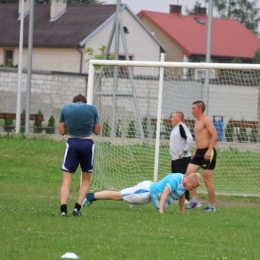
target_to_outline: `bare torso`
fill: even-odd
[[[194,131],[196,143],[196,149],[200,149],[207,148],[210,146],[211,139],[211,135],[206,127],[205,121],[208,120],[207,116],[203,115],[202,117],[196,120],[194,127]]]

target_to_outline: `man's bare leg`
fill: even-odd
[[[92,173],[84,172],[82,172],[82,180],[81,185],[78,192],[77,203],[81,205],[82,202],[88,192],[89,188],[92,175]]]
[[[67,202],[69,198],[70,194],[70,187],[72,180],[72,173],[64,171],[63,172],[63,178],[62,185],[60,191],[60,207],[62,217],[67,215]]]
[[[213,170],[203,170],[204,176],[204,181],[207,188],[209,200],[209,204],[214,205],[215,199],[215,189],[212,181],[213,175]]]
[[[121,192],[119,191],[112,191],[104,190],[106,191],[95,192],[94,195],[95,199],[98,200],[110,200],[121,201],[122,199]]]
[[[70,187],[72,180],[72,173],[68,172],[65,172],[64,170],[63,175],[63,180],[62,185],[60,191],[60,199],[61,205],[63,204],[67,204],[68,198],[69,200],[70,191]]]

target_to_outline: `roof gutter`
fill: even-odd
[[[78,72],[82,73],[82,66],[83,56],[83,52],[76,46],[75,45],[76,52],[77,50],[80,54],[80,71]]]

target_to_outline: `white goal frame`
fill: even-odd
[[[179,68],[188,69],[186,68],[195,69],[221,69],[244,70],[260,70],[260,64],[244,64],[222,63],[208,63],[174,62],[164,62],[164,57],[162,54],[160,62],[154,61],[132,61],[110,60],[97,60],[93,59],[89,60],[88,86],[87,91],[87,99],[89,104],[92,104],[93,92],[94,83],[95,65],[106,66],[108,65],[111,66],[140,67],[155,67],[160,68],[160,74],[158,89],[158,109],[157,118],[161,118],[162,93],[163,87],[164,68]],[[159,158],[160,126],[160,122],[158,119],[157,122],[156,137],[155,158],[154,177],[154,181],[158,181],[158,162]]]

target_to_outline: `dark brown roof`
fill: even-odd
[[[50,22],[50,5],[36,4],[34,12],[34,26],[33,43],[34,47],[53,47],[51,48],[60,47],[65,48],[80,47],[80,42],[82,41],[101,25],[107,21],[116,11],[116,5],[67,5],[67,11],[58,19],[56,21]],[[0,46],[13,47],[19,46],[20,22],[18,19],[18,4],[0,4]],[[24,34],[23,38],[24,46],[28,45],[29,14],[24,18]]]

